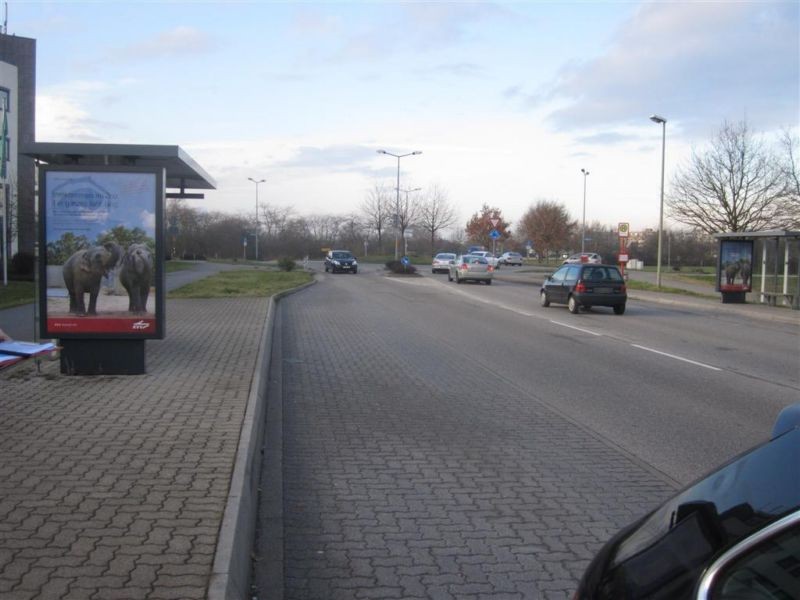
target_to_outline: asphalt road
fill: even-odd
[[[767,437],[777,411],[798,398],[797,328],[702,310],[671,308],[630,300],[624,317],[601,308],[574,316],[563,306],[539,307],[536,288],[497,280],[492,286],[448,283],[445,275],[404,278],[384,276],[367,264],[358,275],[322,275],[319,284],[281,302],[284,451],[285,598],[392,597],[449,598],[567,598],[591,555],[612,532],[641,515],[678,487]]]

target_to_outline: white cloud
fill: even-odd
[[[800,30],[796,3],[681,3],[645,3],[620,29],[605,55],[581,64],[565,66],[548,97],[567,100],[568,104],[550,113],[551,122],[561,129],[644,122],[654,111],[680,123],[684,130],[694,130],[706,134],[724,119],[740,119],[746,116],[760,128],[774,127],[796,120],[800,105],[798,101],[799,63],[797,41]]]

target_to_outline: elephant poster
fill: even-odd
[[[720,254],[718,268],[718,291],[725,292],[752,292],[751,278],[754,252],[754,245],[752,240],[720,240]]]
[[[40,268],[40,308],[41,336],[49,338],[163,338],[163,281],[162,246],[164,182],[163,170],[131,167],[95,168],[43,167],[40,173],[40,246],[43,250]]]

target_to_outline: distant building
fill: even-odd
[[[2,254],[7,254],[9,260],[18,252],[34,253],[36,237],[35,220],[35,164],[32,158],[19,155],[18,151],[23,145],[35,142],[35,91],[36,69],[36,40],[0,33],[0,102],[4,102],[8,112],[8,138],[6,150],[7,161],[6,168],[4,214],[0,215],[6,228],[7,247],[2,249]]]

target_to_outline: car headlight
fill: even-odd
[[[334,259],[333,264],[339,266],[340,264],[341,263],[337,260],[335,260]]]
[[[358,263],[356,262],[358,261],[354,259],[352,262],[352,265],[356,266]]]

